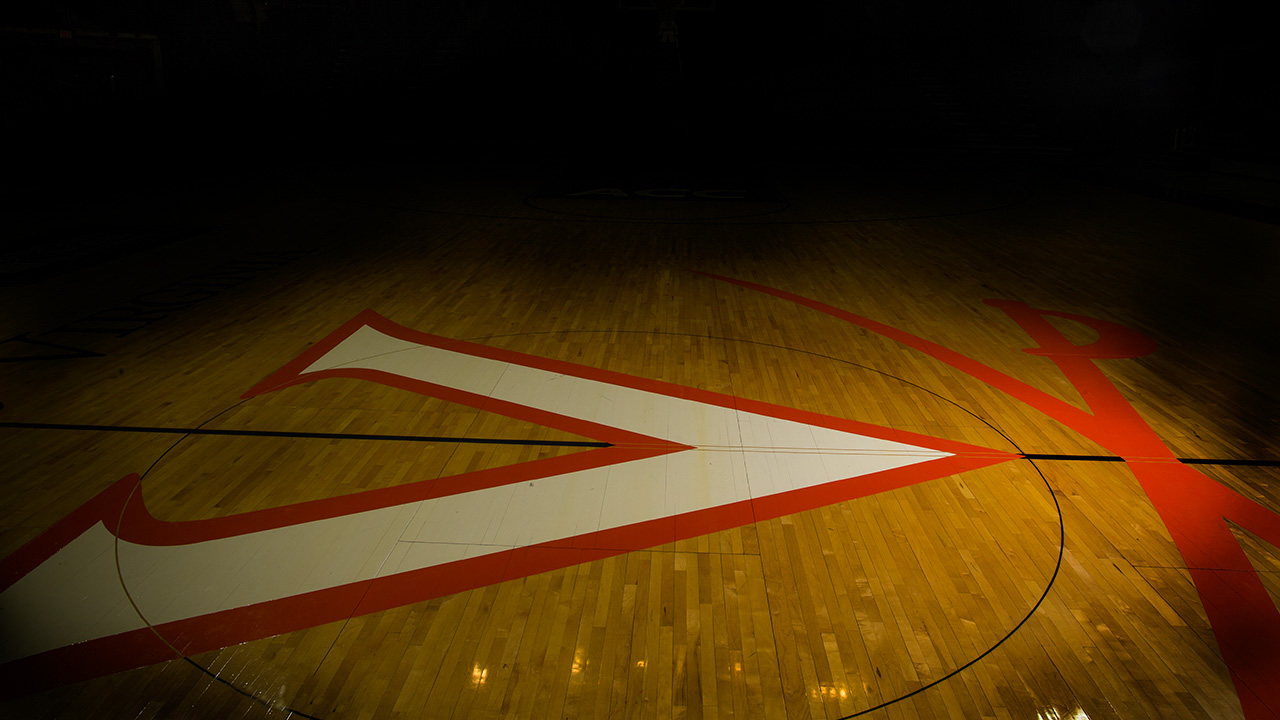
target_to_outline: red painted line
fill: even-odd
[[[140,476],[134,473],[120,479],[33,539],[0,561],[0,593],[8,588],[59,550],[99,522],[106,522],[108,527],[113,527],[119,519],[121,510],[129,496],[140,483]]]
[[[215,518],[181,522],[169,522],[156,519],[141,501],[130,502],[122,508],[124,515],[118,534],[120,538],[132,543],[158,546],[190,544],[300,524],[429,499],[544,478],[662,455],[687,449],[683,447],[660,446],[655,448],[610,447],[531,461],[519,464],[420,481],[408,484]],[[108,522],[107,527],[112,529],[114,522]]]
[[[242,397],[249,398],[279,389],[328,377],[361,378],[563,430],[617,445],[666,443],[642,436],[624,437],[624,431],[456,390],[379,371],[356,369],[334,369],[304,374],[300,373],[365,325],[388,336],[417,344],[676,398],[852,433],[924,446],[947,452],[986,455],[1000,452],[973,445],[795,409],[680,385],[443,337],[410,329],[397,324],[371,310],[365,310],[325,339],[256,385]]]
[[[174,523],[157,520],[145,509],[136,473],[120,480],[0,564],[6,588],[99,521],[129,542],[153,545],[188,544],[306,522],[688,450],[689,446],[384,372],[354,368],[301,372],[365,324],[390,336],[421,344],[721,407],[941,450],[953,455],[854,478],[473,558],[163,624],[155,629],[182,653],[193,654],[463,591],[490,584],[724,530],[906,486],[1018,458],[1017,454],[827,416],[415,332],[367,310],[254,387],[245,397],[326,378],[344,377],[368,380],[612,443],[610,447],[373,491],[199,521]],[[173,655],[148,628],[53,650],[5,664],[0,670],[6,696],[162,661]]]
[[[194,655],[249,641],[305,629],[490,585],[684,540],[903,487],[1003,462],[1009,457],[962,458],[953,456],[808,488],[591,533],[345,585],[159,625],[59,648],[0,666],[0,696],[9,698],[171,659],[177,656],[156,634],[186,656]],[[136,487],[138,475],[129,475],[105,492]]]
[[[986,300],[1011,318],[1039,345],[1024,351],[1051,360],[1080,393],[1094,414],[1086,413],[1031,386],[940,345],[818,301],[749,282],[708,275],[713,278],[790,301],[859,326],[909,346],[974,377],[1041,412],[1121,456],[1145,490],[1189,567],[1209,567],[1221,570],[1192,570],[1192,576],[1248,719],[1280,718],[1280,614],[1225,521],[1230,520],[1280,547],[1280,515],[1182,463],[1096,364],[1094,360],[1134,358],[1154,352],[1157,344],[1137,331],[1117,324],[1073,314],[1034,309],[1021,301]],[[1047,320],[1050,316],[1080,323],[1098,332],[1099,340],[1087,345],[1075,346]]]

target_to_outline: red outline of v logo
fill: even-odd
[[[130,474],[0,563],[0,590],[6,589],[99,523],[122,541],[155,547],[190,545],[305,524],[419,501],[694,450],[692,446],[383,371],[360,368],[335,368],[306,373],[306,369],[364,326],[398,340],[720,408],[951,453],[886,470],[554,540],[396,574],[357,581],[169,622],[49,650],[8,662],[2,668],[7,694],[24,693],[173,658],[172,648],[189,655],[421,601],[853,499],[1007,461],[1016,455],[921,435],[416,332],[366,310],[245,394],[249,398],[293,385],[334,377],[364,379],[559,429],[611,443],[610,447],[368,492],[207,520],[178,523],[161,522],[148,513],[136,492],[141,478]]]

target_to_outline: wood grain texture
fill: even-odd
[[[1172,301],[1198,280],[1178,246],[1200,248],[1205,237],[1276,241],[1275,228],[1046,178],[1010,183],[832,181],[778,172],[773,183],[792,205],[751,220],[680,222],[707,214],[656,200],[624,207],[637,223],[557,214],[522,203],[537,182],[522,178],[389,184],[333,178],[285,187],[273,201],[231,213],[198,254],[157,249],[131,290],[104,299],[102,285],[65,276],[26,292],[70,308],[11,319],[14,331],[35,333],[252,252],[305,249],[311,252],[121,337],[48,335],[92,344],[104,357],[0,364],[3,421],[570,440],[578,436],[360,380],[328,379],[245,400],[239,395],[366,307],[407,327],[433,334],[1011,452],[1106,456],[1097,443],[945,364],[833,317],[700,275],[711,272],[797,293],[941,343],[1078,407],[1082,398],[1014,323],[981,300],[998,297],[1127,324],[1155,338],[1162,350],[1144,359],[1102,361],[1107,374],[1178,456],[1278,459],[1275,386],[1248,340],[1265,322],[1219,299]],[[320,718],[841,718],[873,708],[873,718],[1109,718],[1240,718],[1241,706],[1190,576],[1160,517],[1124,463],[1019,460],[914,486],[196,655],[3,702],[0,715],[35,718],[284,718],[294,711]],[[166,521],[225,516],[569,453],[575,448],[342,440],[160,435],[0,428],[5,503],[0,518],[0,552],[11,553],[128,472],[141,472],[147,508]],[[1212,467],[1211,478],[1280,510],[1277,468]],[[1274,599],[1280,597],[1280,551],[1242,529],[1236,534]],[[1241,285],[1250,307],[1275,301],[1275,288]],[[1249,331],[1206,330],[1236,317]],[[1076,343],[1091,341],[1088,329],[1063,326]],[[108,277],[133,260],[95,269]]]

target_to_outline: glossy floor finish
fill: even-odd
[[[5,717],[369,718],[501,717],[752,718],[1270,718],[1280,713],[1280,537],[1276,384],[1270,374],[1277,295],[1267,271],[1280,266],[1276,227],[1030,172],[936,164],[916,168],[609,174],[502,168],[369,169],[286,176],[222,206],[201,195],[140,208],[89,208],[68,222],[188,227],[187,238],[2,290],[9,308],[0,366],[0,442],[5,460],[0,606]]]

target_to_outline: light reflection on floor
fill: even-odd
[[[1066,714],[1055,708],[1048,708],[1037,713],[1037,720],[1089,720],[1088,716],[1082,709],[1078,708],[1073,712]]]

